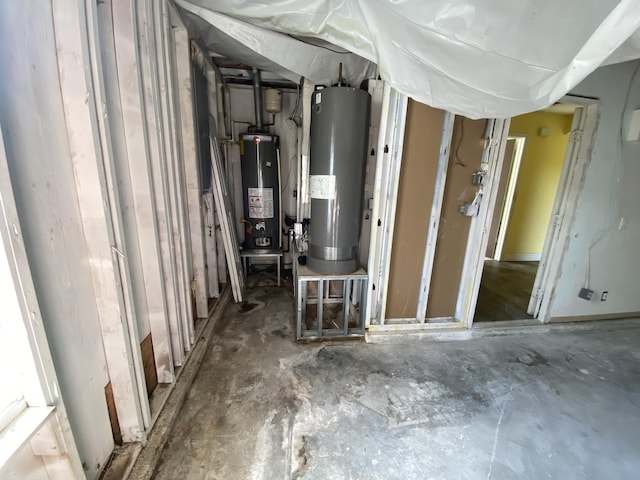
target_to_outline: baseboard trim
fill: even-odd
[[[636,311],[637,312],[618,313],[614,313],[593,315],[571,316],[551,317],[548,323],[556,323],[579,322],[586,321],[609,320],[617,319],[640,318],[640,312]]]
[[[515,261],[513,262],[522,261],[541,261],[541,254],[503,254],[500,261]]]

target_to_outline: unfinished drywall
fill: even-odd
[[[559,277],[554,290],[544,293],[553,295],[550,310],[550,318],[640,313],[640,297],[637,292],[640,279],[640,256],[638,252],[638,240],[640,236],[640,187],[640,142],[628,142],[620,139],[627,126],[631,112],[640,107],[640,62],[634,61],[598,69],[572,91],[577,95],[599,98],[600,102],[600,115],[590,160],[585,174],[583,190],[578,199],[576,211],[563,220],[572,222]],[[596,292],[590,302],[578,297],[579,289],[586,285]],[[601,301],[603,290],[608,292],[606,301]]]
[[[458,210],[459,206],[474,199],[477,189],[472,183],[473,174],[481,169],[481,161],[484,148],[484,140],[487,120],[473,120],[458,116],[455,121],[451,145],[449,162],[433,269],[432,280],[426,314],[428,319],[441,318],[452,318],[454,315],[471,221],[471,217],[464,216]]]
[[[416,318],[426,242],[429,224],[445,112],[411,100],[408,104],[404,143],[393,237],[387,298],[386,317],[390,319],[409,318]]]
[[[573,115],[562,115],[540,111],[515,117],[511,121],[510,134],[518,134],[526,136],[524,151],[517,180],[515,194],[506,234],[502,260],[513,261],[539,260],[544,242],[565,156]],[[540,131],[541,127],[545,129],[542,136]]]
[[[104,393],[104,388],[108,381],[105,357],[98,320],[93,285],[84,238],[66,130],[59,81],[51,7],[47,2],[0,2],[0,71],[3,79],[0,83],[0,118],[15,198],[33,278],[53,359],[81,459],[85,463],[87,478],[96,478],[114,446]]]

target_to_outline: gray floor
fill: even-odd
[[[292,340],[293,302],[289,288],[263,287],[250,290],[247,305],[231,305],[219,326],[157,471],[156,479],[319,479],[573,479],[619,479],[640,478],[640,374],[639,363],[640,328],[612,329],[605,325],[595,331],[482,338],[469,341],[370,345],[357,342],[325,344],[297,344]]]

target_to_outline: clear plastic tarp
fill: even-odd
[[[330,84],[337,80],[338,63],[344,64],[346,78],[354,85],[376,73],[398,90],[421,102],[473,118],[507,117],[543,108],[555,102],[600,65],[640,58],[640,2],[636,0],[531,0],[526,2],[507,0],[276,0],[269,2],[244,0],[175,0],[192,34],[210,50],[293,80],[303,76],[317,83]]]

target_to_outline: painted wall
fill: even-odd
[[[515,117],[511,121],[510,134],[522,134],[527,136],[517,182],[515,195],[504,244],[503,260],[516,260],[523,256],[531,257],[541,254],[566,151],[573,116],[554,114],[546,112],[535,112]],[[539,127],[549,128],[549,137],[538,136]]]
[[[627,127],[632,110],[640,108],[640,61],[634,61],[621,64],[599,68],[571,92],[577,95],[595,97],[600,100],[600,114],[591,159],[585,174],[584,187],[579,199],[558,281],[553,295],[550,313],[551,317],[586,316],[640,312],[640,298],[638,294],[640,282],[640,195],[640,142],[621,141],[621,134]],[[578,298],[578,291],[586,284],[596,292],[591,302]],[[600,301],[601,293],[608,290],[608,301]]]
[[[114,447],[104,392],[108,378],[93,285],[84,238],[65,123],[58,73],[51,7],[49,3],[31,0],[22,2],[0,2],[0,9],[0,119],[15,198],[24,236],[24,240],[54,363],[78,448],[88,478],[95,478]]]

